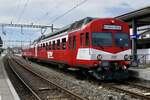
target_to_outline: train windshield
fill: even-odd
[[[114,35],[115,43],[116,46],[127,47],[129,46],[129,38],[128,34],[121,33],[117,33]]]
[[[94,32],[96,33],[92,33],[92,45],[95,46],[112,46],[112,33],[104,33]]]

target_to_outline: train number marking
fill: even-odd
[[[111,58],[112,59],[116,59],[118,57],[116,55],[112,55]]]
[[[47,52],[48,59],[49,58],[53,58],[53,52]]]

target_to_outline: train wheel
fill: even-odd
[[[103,78],[103,76],[99,74],[96,70],[90,70],[88,71],[91,76],[92,77],[96,79],[97,80],[102,80]]]
[[[76,78],[82,80],[89,80],[90,78],[90,74],[89,76],[88,70],[84,69],[81,69],[77,71],[77,75]]]
[[[62,64],[58,64],[58,68],[62,69],[62,70],[67,72],[68,71],[67,67],[68,68],[66,65]]]

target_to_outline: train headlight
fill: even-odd
[[[129,60],[130,56],[129,55],[125,55],[124,58],[124,60]]]
[[[102,55],[99,54],[97,57],[97,60],[102,60]]]

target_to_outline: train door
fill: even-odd
[[[38,48],[38,44],[36,44],[35,49],[35,57],[37,57]]]
[[[76,59],[76,36],[74,35],[70,35],[68,39],[69,43],[69,56],[68,54],[69,59],[67,60],[69,60],[69,64],[73,66],[75,65]]]

